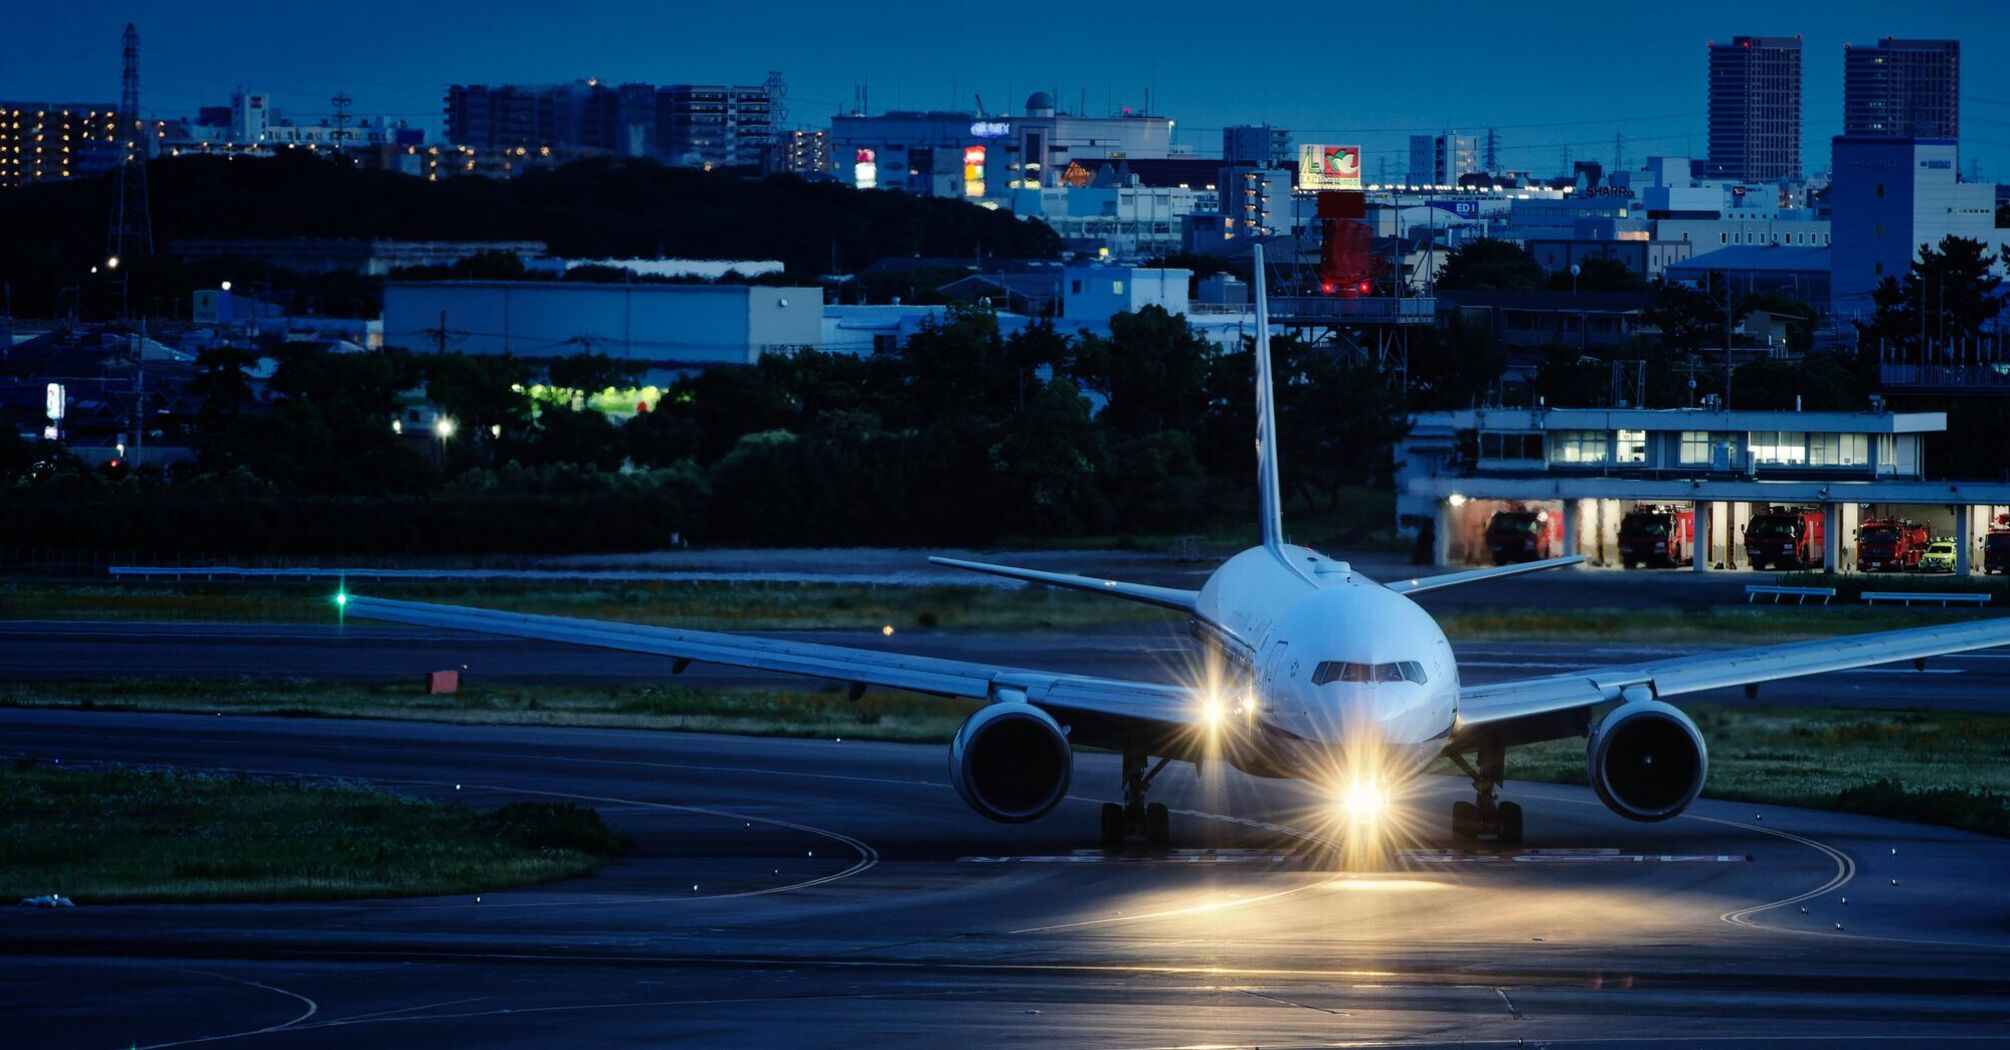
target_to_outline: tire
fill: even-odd
[[[1523,811],[1519,804],[1511,802],[1504,802],[1497,807],[1498,825],[1497,838],[1499,843],[1506,845],[1519,845],[1523,840]]]
[[[1169,810],[1164,803],[1152,803],[1147,806],[1145,816],[1145,838],[1150,845],[1162,847],[1168,845],[1170,840],[1170,825]]]
[[[1452,829],[1455,836],[1462,838],[1474,838],[1478,837],[1480,823],[1477,806],[1472,802],[1461,801],[1453,803],[1452,812]]]
[[[1101,844],[1106,847],[1117,847],[1123,845],[1126,834],[1123,808],[1115,803],[1106,803],[1101,806],[1099,831]]]

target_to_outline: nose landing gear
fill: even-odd
[[[1463,838],[1478,838],[1490,833],[1502,845],[1520,844],[1523,839],[1523,809],[1515,802],[1496,802],[1497,791],[1504,783],[1504,746],[1496,741],[1482,744],[1477,754],[1477,767],[1456,751],[1448,757],[1471,778],[1476,794],[1475,802],[1458,801],[1452,807],[1452,827],[1454,835]]]
[[[1141,837],[1148,845],[1159,847],[1168,845],[1170,840],[1170,813],[1164,803],[1146,803],[1146,794],[1152,782],[1172,759],[1163,758],[1147,772],[1149,757],[1143,752],[1127,752],[1123,756],[1124,804],[1106,803],[1100,808],[1099,839],[1105,847],[1122,847],[1131,836]]]

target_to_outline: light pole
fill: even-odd
[[[438,440],[436,448],[436,466],[440,469],[444,470],[444,462],[445,450],[448,439],[455,433],[456,425],[452,417],[440,416],[433,425],[433,431]]]

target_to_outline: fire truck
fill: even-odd
[[[1561,545],[1561,521],[1547,511],[1516,508],[1498,511],[1490,518],[1485,531],[1485,542],[1495,565],[1501,565],[1549,558]]]
[[[1983,568],[1985,574],[2010,572],[2010,515],[1999,516],[1991,522],[1984,541]]]
[[[1895,519],[1881,519],[1861,523],[1857,531],[1857,569],[1862,572],[1911,570],[1916,568],[1920,557],[1931,540],[1930,529],[1922,523]]]
[[[1694,555],[1694,511],[1670,506],[1639,505],[1623,517],[1618,531],[1618,548],[1623,565],[1628,568],[1639,566],[1678,566],[1692,562]]]
[[[1753,516],[1746,529],[1744,541],[1748,564],[1755,568],[1782,568],[1797,569],[1822,563],[1825,552],[1825,523],[1823,514],[1818,509],[1773,507]]]

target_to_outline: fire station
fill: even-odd
[[[1691,409],[1486,408],[1421,414],[1396,452],[1398,526],[1408,535],[1427,534],[1439,564],[1479,564],[1581,553],[1598,566],[1679,565],[1697,570],[1826,566],[1834,571],[1916,570],[1935,542],[1952,542],[1955,574],[1981,570],[1992,544],[2003,545],[1996,564],[2010,560],[2010,529],[1990,529],[2010,507],[2010,482],[1928,479],[1924,439],[1947,428],[1944,412],[1889,412],[1874,398],[1868,411],[1725,411],[1713,405]]]

